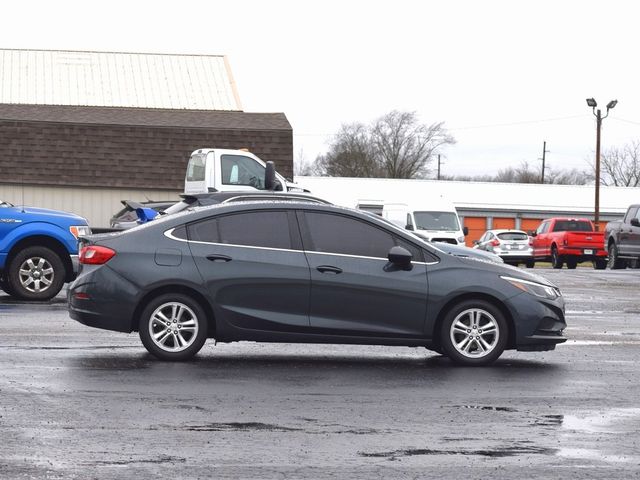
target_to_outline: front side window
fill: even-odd
[[[227,185],[246,186],[250,186],[260,190],[264,190],[265,168],[253,159],[249,157],[241,155],[222,155],[221,160],[221,164],[222,184]]]
[[[541,234],[546,232],[549,224],[548,222],[544,222],[540,224],[536,231],[537,234]]]
[[[292,247],[287,213],[275,211],[262,211],[258,212],[247,212],[212,218],[189,225],[189,236],[190,240],[214,243],[285,249],[291,249]]]
[[[381,229],[359,220],[339,215],[310,212],[306,212],[305,217],[312,243],[311,249],[320,252],[332,253],[371,257],[386,258],[390,249],[396,244],[392,235]]]
[[[417,230],[457,231],[461,229],[460,228],[457,215],[452,212],[415,212],[414,214]]]

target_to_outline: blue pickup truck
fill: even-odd
[[[19,207],[0,201],[0,288],[13,297],[24,300],[49,300],[59,293],[64,283],[72,280],[77,273],[78,259],[78,236],[89,235],[91,231],[85,218],[66,212],[30,207]]]

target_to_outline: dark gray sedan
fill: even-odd
[[[208,337],[221,342],[248,341],[422,346],[440,352],[459,364],[480,365],[495,361],[505,349],[546,351],[565,341],[564,301],[558,288],[543,278],[508,266],[444,254],[380,219],[353,210],[332,206],[290,201],[226,204],[168,216],[122,233],[87,236],[81,252],[81,272],[68,291],[70,317],[88,326],[124,332],[138,331],[145,348],[154,355],[164,360],[184,360],[196,355]]]

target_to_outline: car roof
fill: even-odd
[[[180,196],[185,200],[206,200],[220,203],[231,200],[255,199],[258,200],[275,200],[290,201],[293,199],[298,199],[304,201],[312,201],[324,204],[329,204],[331,203],[321,198],[306,194],[292,192],[274,191],[228,191],[224,192],[216,192],[192,194],[181,194]]]

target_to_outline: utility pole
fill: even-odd
[[[543,144],[542,163],[541,182],[543,184],[544,184],[545,172],[546,165],[545,167],[546,152],[547,153],[550,151],[546,150],[546,141],[544,141]]]
[[[438,154],[438,159],[437,176],[437,180],[440,180],[441,172],[441,156],[442,155]]]
[[[593,113],[596,118],[596,124],[597,128],[596,133],[596,153],[595,176],[595,194],[594,217],[594,221],[595,231],[600,231],[600,201],[599,203],[600,195],[600,158],[601,136],[601,132],[602,120],[609,115],[609,111],[617,105],[618,101],[614,100],[610,101],[606,106],[607,110],[605,115],[603,117],[600,109],[596,110],[597,104],[594,98],[589,98],[587,101],[587,105],[592,108]]]

